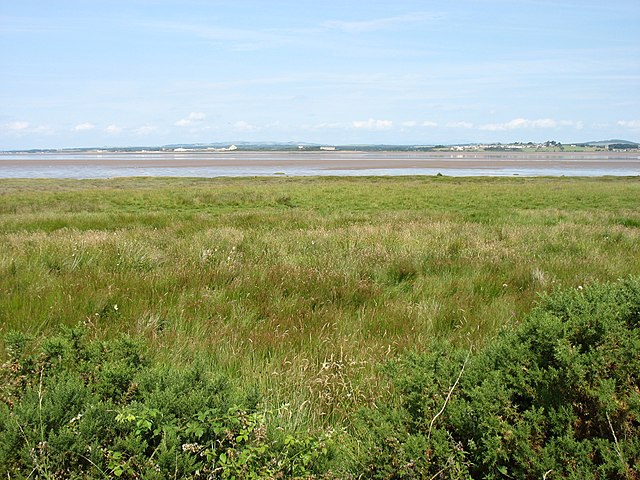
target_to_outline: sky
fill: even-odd
[[[251,141],[304,142],[335,144],[436,144],[557,140],[566,143],[617,138],[640,141],[640,0],[489,0],[421,1],[193,0],[0,0],[0,150],[39,148],[131,146]]]

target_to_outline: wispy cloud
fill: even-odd
[[[552,128],[557,126],[557,122],[552,119],[548,119],[530,120],[522,118],[517,118],[508,122],[500,123],[494,123],[481,125],[478,129],[488,131],[502,131],[526,128]]]
[[[381,130],[388,129],[393,127],[393,121],[389,120],[382,120],[370,118],[370,119],[363,121],[353,121],[352,124],[353,127],[358,129]]]
[[[409,128],[420,127],[424,127],[431,128],[436,127],[439,125],[435,122],[431,121],[427,121],[419,122],[412,120],[408,121],[406,121],[402,122],[402,126],[405,127]]]
[[[346,128],[349,126],[342,122],[321,122],[314,125],[304,125],[300,128],[307,130],[335,129],[341,129]]]
[[[148,125],[144,125],[134,130],[134,133],[137,135],[144,136],[149,135],[156,131],[157,127],[156,126]]]
[[[562,120],[558,121],[550,118],[531,120],[523,118],[518,118],[508,122],[502,123],[498,123],[486,124],[479,126],[479,130],[492,131],[504,131],[520,129],[542,129],[555,128],[559,126],[580,129],[584,127],[584,123],[580,121]]]
[[[622,127],[633,129],[640,129],[640,120],[622,120],[617,122],[617,126],[618,125]]]
[[[584,122],[582,121],[562,120],[558,122],[560,126],[570,127],[574,128],[578,130],[582,130],[584,127]]]
[[[73,129],[74,131],[79,132],[92,130],[96,127],[92,123],[86,122],[87,123],[83,123],[76,125]]]
[[[0,131],[17,135],[21,136],[27,134],[50,135],[56,132],[55,130],[49,126],[44,125],[34,126],[26,121],[13,121],[0,125]]]
[[[290,39],[284,35],[268,30],[256,30],[213,25],[173,21],[153,21],[149,22],[143,22],[135,25],[138,27],[156,31],[192,36],[213,42],[229,44],[233,50],[242,51],[250,51],[259,50],[281,46],[290,42]]]
[[[46,18],[42,18],[26,16],[12,16],[0,15],[0,25],[2,25],[0,32],[4,34],[27,34],[31,35],[38,34],[48,34],[58,32],[69,27],[69,25],[61,25]]]
[[[108,126],[104,129],[106,133],[114,135],[120,134],[122,132],[122,128],[116,125],[113,124]]]
[[[239,131],[245,132],[254,131],[258,129],[258,127],[245,121],[240,120],[242,121],[238,121],[233,124],[233,128]]]
[[[367,20],[357,20],[353,21],[335,20],[325,22],[320,25],[325,28],[339,30],[348,33],[362,33],[388,29],[408,24],[419,24],[437,19],[443,15],[429,12],[417,12],[415,13],[409,13],[401,15]]]
[[[473,128],[474,124],[469,122],[463,121],[459,121],[461,122],[450,122],[446,124],[446,127],[451,128],[458,128],[469,129]]]
[[[2,125],[3,130],[13,131],[15,132],[19,131],[23,131],[29,128],[29,123],[25,121],[14,121],[12,122],[6,123]]]
[[[206,114],[199,112],[191,112],[188,117],[178,120],[175,124],[175,126],[185,127],[194,125],[199,124],[206,118]]]

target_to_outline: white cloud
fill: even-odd
[[[436,127],[439,125],[435,122],[429,121],[425,121],[421,123],[421,126],[426,127]]]
[[[18,135],[33,134],[37,134],[50,135],[56,132],[54,129],[48,126],[44,125],[36,126],[32,126],[29,122],[23,121],[14,121],[0,125],[0,130]]]
[[[74,127],[74,131],[78,132],[82,131],[86,131],[94,129],[95,127],[96,126],[91,123],[87,122],[85,123],[79,124]]]
[[[461,128],[468,129],[473,128],[473,124],[469,122],[462,121],[460,122],[450,122],[445,125],[449,128]]]
[[[636,129],[640,129],[640,120],[622,120],[617,122],[617,125],[627,128]]]
[[[528,120],[520,118],[512,121],[507,125],[509,129],[522,128],[553,128],[557,126],[558,122],[552,119],[547,118],[545,119],[532,120]]]
[[[157,127],[149,125],[144,125],[133,131],[137,135],[142,135],[140,136],[148,135],[152,133],[157,130]]]
[[[29,128],[29,123],[25,121],[14,121],[3,125],[3,129],[9,130],[12,131],[21,131],[25,130]]]
[[[257,129],[257,127],[245,121],[238,121],[233,124],[233,127],[237,130],[245,132],[252,131]]]
[[[555,128],[559,126],[575,128],[579,130],[584,128],[584,123],[580,121],[563,120],[559,121],[550,118],[531,120],[522,118],[518,118],[508,122],[502,123],[484,124],[479,127],[480,130],[491,131],[503,131],[519,129],[536,129]]]
[[[118,134],[122,132],[122,128],[112,124],[113,125],[110,125],[105,128],[105,132],[109,134]]]
[[[572,127],[578,130],[580,130],[584,128],[584,122],[580,121],[573,121],[563,120],[558,123],[562,126]]]
[[[393,127],[393,122],[390,120],[378,120],[371,118],[364,121],[353,121],[351,125],[355,128],[375,130],[389,129],[389,128]]]
[[[548,119],[530,120],[522,118],[518,118],[504,123],[484,124],[479,127],[480,130],[491,131],[501,131],[528,128],[552,128],[558,125],[554,119]]]
[[[417,124],[417,122],[415,121],[404,121],[406,122],[402,122],[402,126],[405,127],[411,128],[416,126]]]
[[[199,112],[191,112],[187,117],[177,121],[174,125],[183,127],[190,126],[201,123],[206,117],[205,113]]]

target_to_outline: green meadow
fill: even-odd
[[[44,376],[55,358],[66,358],[75,337],[101,344],[103,353],[126,339],[144,352],[146,365],[162,365],[223,379],[244,406],[240,424],[253,436],[263,427],[275,435],[268,447],[300,461],[266,470],[224,466],[223,457],[209,450],[214,466],[204,478],[247,478],[284,477],[335,478],[430,478],[456,478],[453,467],[468,465],[453,449],[434,470],[412,470],[410,459],[386,473],[371,466],[376,447],[367,447],[361,413],[401,403],[398,387],[386,367],[419,355],[431,355],[446,342],[445,352],[480,352],[502,334],[518,327],[546,295],[576,294],[640,274],[640,181],[636,178],[461,178],[437,177],[242,178],[202,179],[133,178],[101,180],[0,180],[0,335],[7,338],[0,352],[6,384],[2,393],[6,418],[18,418],[13,410],[31,390],[35,419],[48,392],[60,387],[60,376],[47,390]],[[96,477],[150,478],[143,463],[139,458],[155,459],[171,435],[157,431],[154,449],[138,451],[124,443],[98,453],[80,453],[64,467],[53,467],[53,440],[45,440],[41,421],[33,430],[43,438],[30,441],[15,426],[15,439],[5,447],[5,471],[48,478],[64,478],[77,470]],[[121,393],[102,393],[124,430],[130,418],[157,421],[156,409],[124,415],[135,402],[135,391],[145,382],[125,379]],[[452,353],[456,366],[443,373],[438,411],[463,367],[465,355]],[[257,448],[237,455],[248,465],[269,450]],[[23,384],[7,380],[18,366],[25,368]],[[175,464],[167,455],[171,470],[190,477],[187,466]],[[25,445],[24,459],[8,460],[18,444]],[[624,479],[633,454],[629,451],[618,472]],[[205,432],[177,450],[188,453]],[[139,426],[129,432],[133,439],[147,435]],[[429,416],[429,440],[437,417]],[[497,462],[494,472],[508,472]],[[329,447],[317,446],[330,436]],[[193,458],[205,459],[204,448]],[[0,430],[10,431],[7,419]]]

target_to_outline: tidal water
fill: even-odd
[[[199,177],[290,176],[392,176],[415,175],[484,176],[640,176],[640,155],[627,153],[617,154],[583,154],[579,153],[557,154],[515,154],[495,153],[435,154],[428,152],[330,152],[315,153],[267,152],[242,152],[230,154],[176,153],[61,153],[16,154],[0,153],[0,178],[56,178],[79,179],[146,176],[167,177]]]

